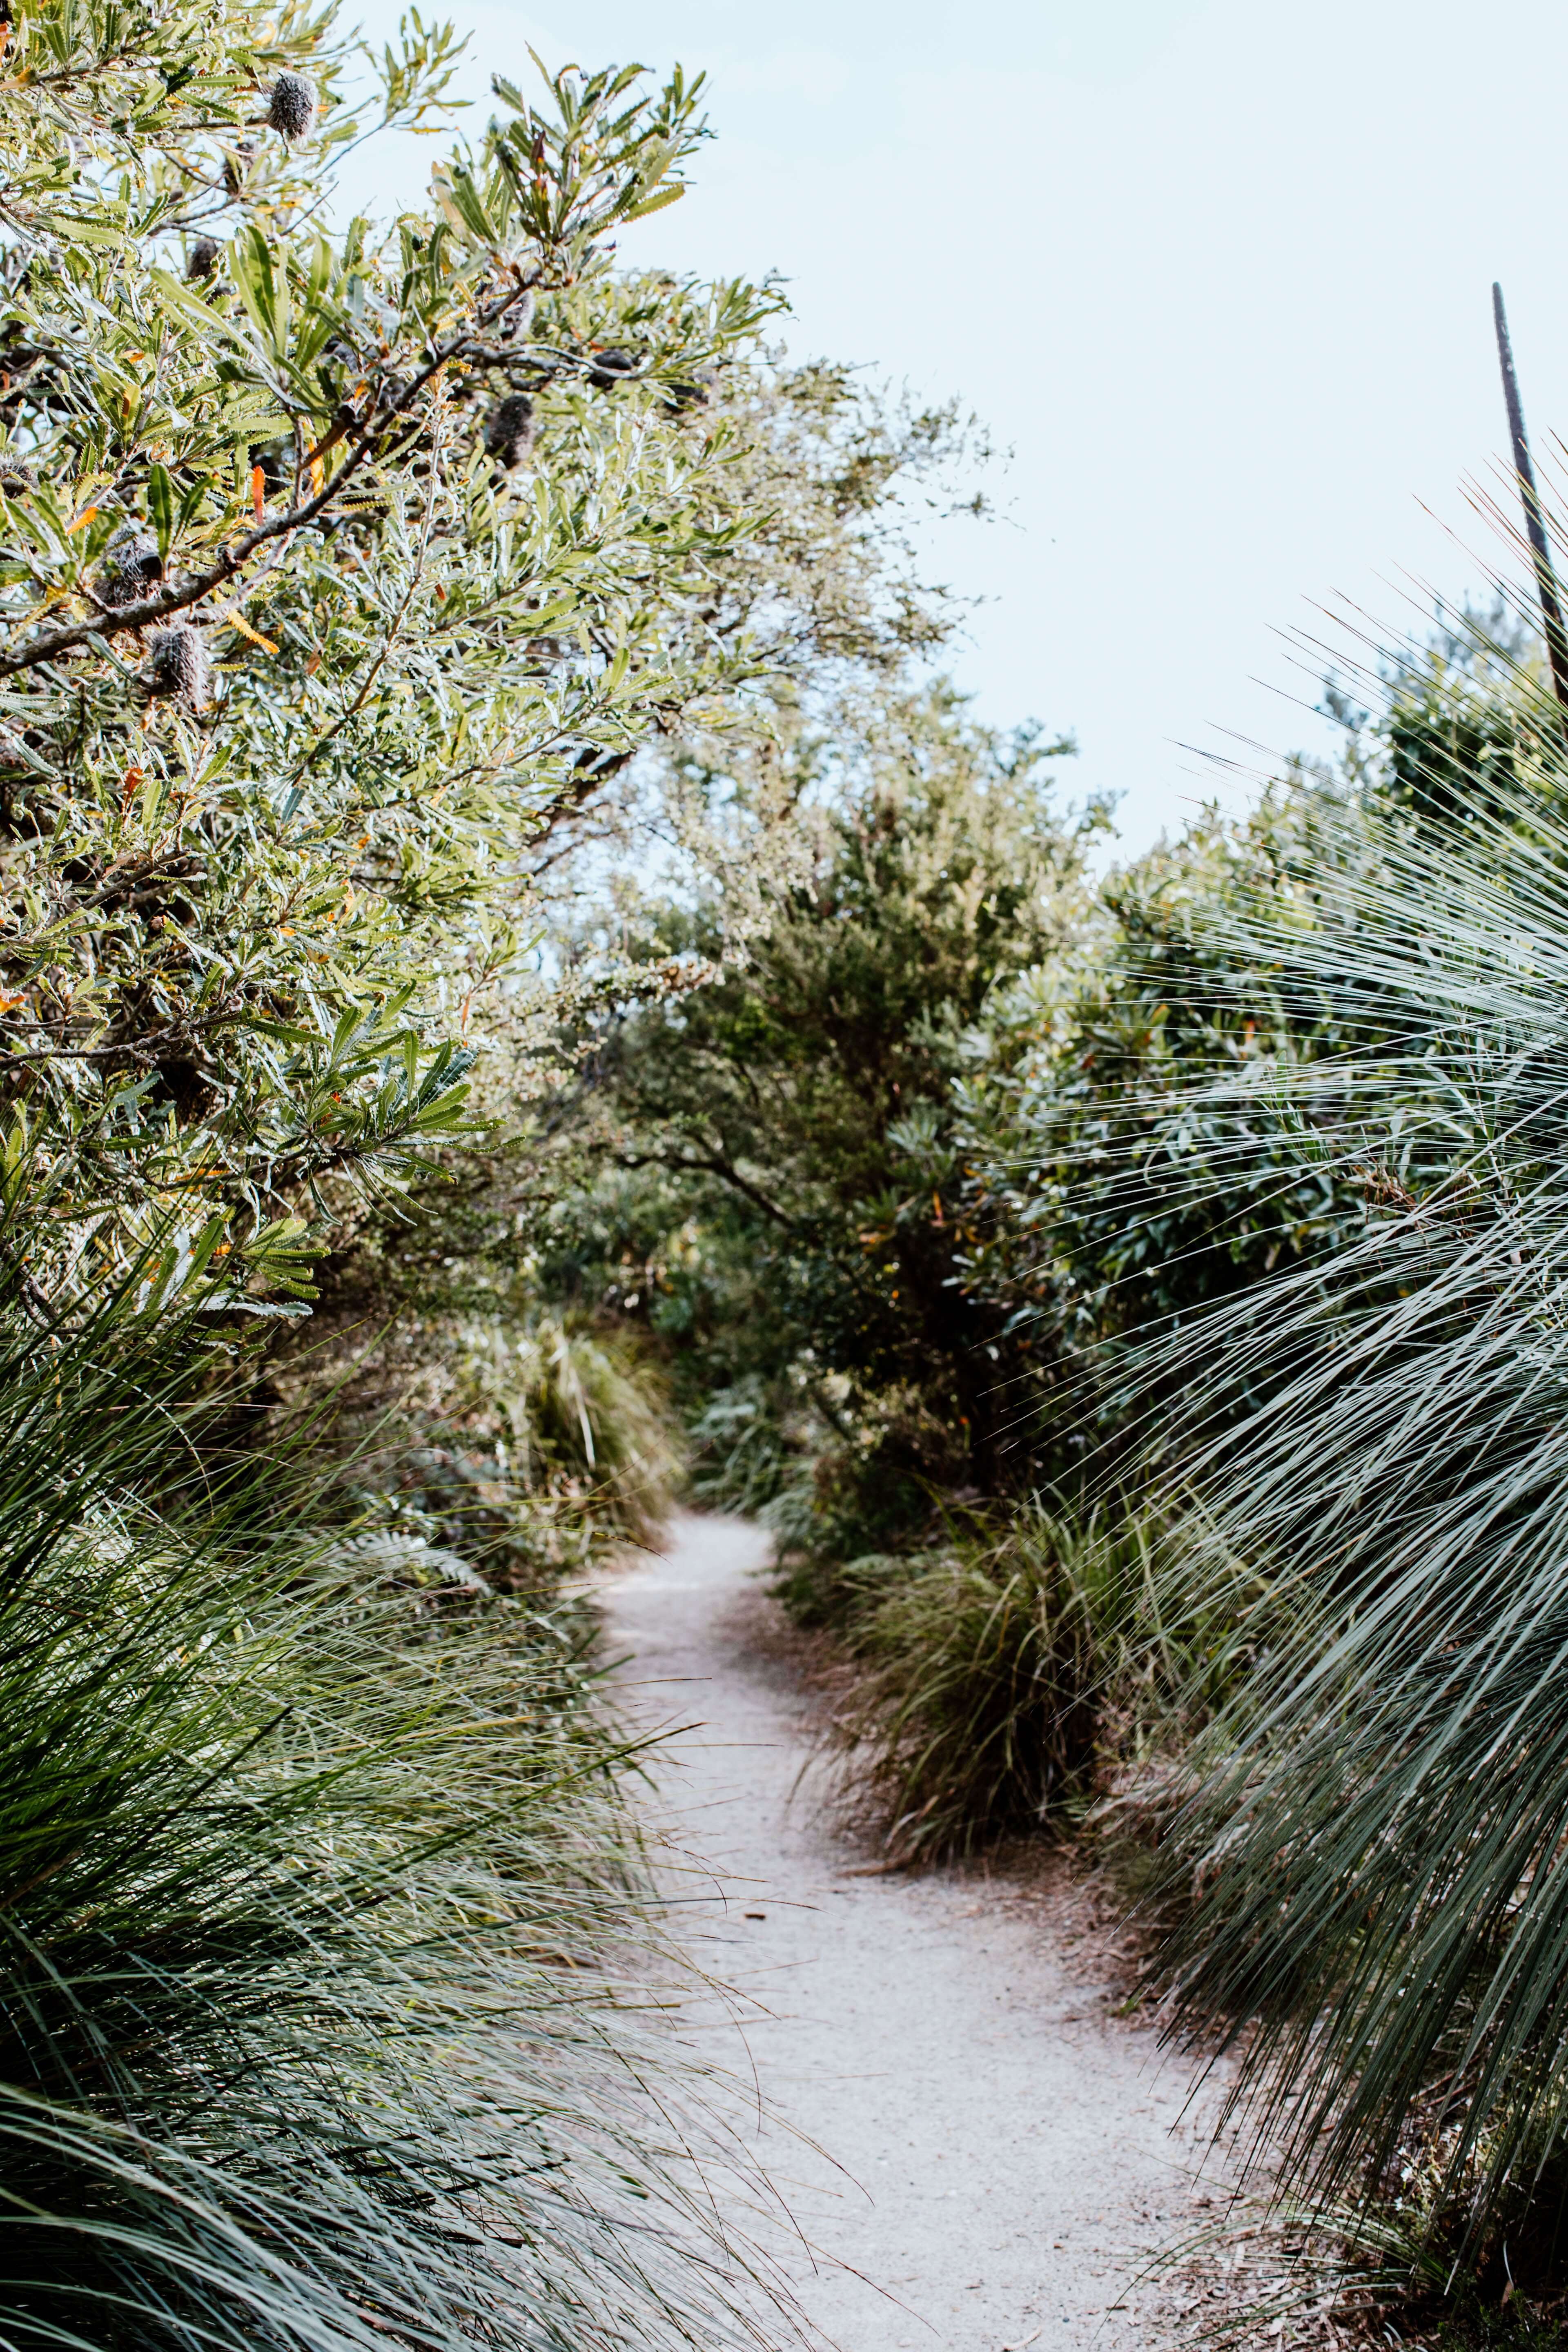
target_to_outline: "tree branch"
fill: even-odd
[[[793,1234],[797,1230],[796,1222],[775,1205],[763,1192],[721,1157],[700,1158],[685,1155],[674,1156],[656,1153],[641,1154],[617,1154],[617,1164],[631,1171],[652,1165],[684,1173],[706,1173],[717,1176],[750,1200],[780,1226]]]
[[[102,612],[93,618],[44,632],[14,651],[0,653],[0,679],[46,663],[91,640],[142,628],[185,610],[233,580],[258,550],[311,523],[331,507],[349,480],[364,467],[393,421],[403,415],[437,374],[472,342],[473,327],[469,326],[440,346],[385,410],[374,412],[339,471],[310,499],[258,525],[230,544],[206,572],[168,583],[153,595]],[[486,310],[482,323],[488,326],[534,290],[532,278]]]

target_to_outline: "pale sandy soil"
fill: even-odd
[[[749,2137],[799,2233],[775,2236],[775,2252],[808,2318],[846,2352],[1006,2352],[1006,2347],[1156,2347],[1178,2340],[1168,2284],[1135,2281],[1152,2250],[1205,2227],[1221,2199],[1207,2140],[1212,2086],[1184,2118],[1187,2076],[1160,2053],[1152,2032],[1112,2013],[1118,1995],[1075,1943],[1073,1923],[1047,1897],[1009,1896],[965,1874],[864,1875],[865,1856],[834,1830],[814,1780],[810,1696],[784,1651],[770,1644],[757,1580],[767,1549],[758,1531],[734,1519],[681,1517],[665,1555],[632,1565],[602,1591],[627,1710],[648,1727],[683,1727],[656,1751],[648,1808],[680,1941],[727,1994],[707,2003],[691,2029],[705,2058],[756,2090]]]

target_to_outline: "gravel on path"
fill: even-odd
[[[735,1518],[680,1517],[662,1557],[646,1556],[602,1590],[626,1708],[670,1736],[654,1751],[648,1811],[679,1941],[722,1988],[691,2028],[706,2060],[755,2087],[754,2148],[799,2231],[781,2260],[805,2315],[844,2352],[1007,2352],[1007,2347],[1154,2347],[1175,2340],[1159,2281],[1134,2282],[1150,2251],[1201,2229],[1215,2182],[1199,2177],[1212,2095],[1185,2113],[1185,2074],[1160,2055],[1152,2032],[1111,2015],[1112,1991],[1070,1963],[1048,1905],[995,1901],[974,1874],[867,1874],[864,1857],[835,1832],[815,1781],[811,1698],[783,1652],[755,1638],[769,1608],[757,1585],[769,1554],[765,1537]]]

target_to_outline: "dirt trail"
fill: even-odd
[[[698,2027],[705,2055],[756,2085],[765,2111],[754,2146],[803,2234],[784,2261],[805,2312],[846,2352],[943,2347],[944,2352],[1162,2344],[1174,2334],[1159,2317],[1160,2291],[1127,2287],[1143,2252],[1202,2224],[1193,2125],[1175,2132],[1185,2083],[1161,2061],[1151,2034],[1109,2015],[1110,1993],[1068,1966],[1048,1906],[1001,1903],[970,1874],[856,1875],[859,1856],[826,1824],[811,1787],[808,1702],[790,1671],[757,1643],[765,1538],[735,1519],[682,1517],[672,1527],[668,1552],[621,1575],[604,1592],[628,1706],[645,1723],[689,1725],[664,1749],[650,1813],[662,1838],[681,1939],[709,1973],[743,1996]]]

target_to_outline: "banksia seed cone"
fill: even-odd
[[[187,264],[187,278],[191,283],[211,278],[221,248],[216,239],[205,236],[198,239],[192,248]]]
[[[3,454],[0,457],[0,488],[9,493],[29,490],[37,488],[37,477],[35,467],[26,460]]]
[[[488,419],[484,439],[484,449],[508,469],[518,465],[531,446],[534,436],[533,404],[527,394],[510,394],[500,402]]]
[[[314,123],[318,101],[316,87],[307,76],[285,70],[279,73],[273,86],[266,121],[291,142],[304,139]]]
[[[157,697],[176,697],[194,711],[203,711],[207,700],[208,656],[205,643],[200,633],[189,624],[178,623],[151,634],[148,640],[149,664],[147,681],[150,693]]]
[[[630,352],[619,348],[610,348],[597,353],[588,372],[590,383],[601,390],[611,388],[617,383],[636,373],[637,362]]]
[[[128,526],[112,538],[105,550],[103,566],[99,581],[99,593],[103,602],[112,606],[128,605],[163,579],[164,567],[156,539]]]

